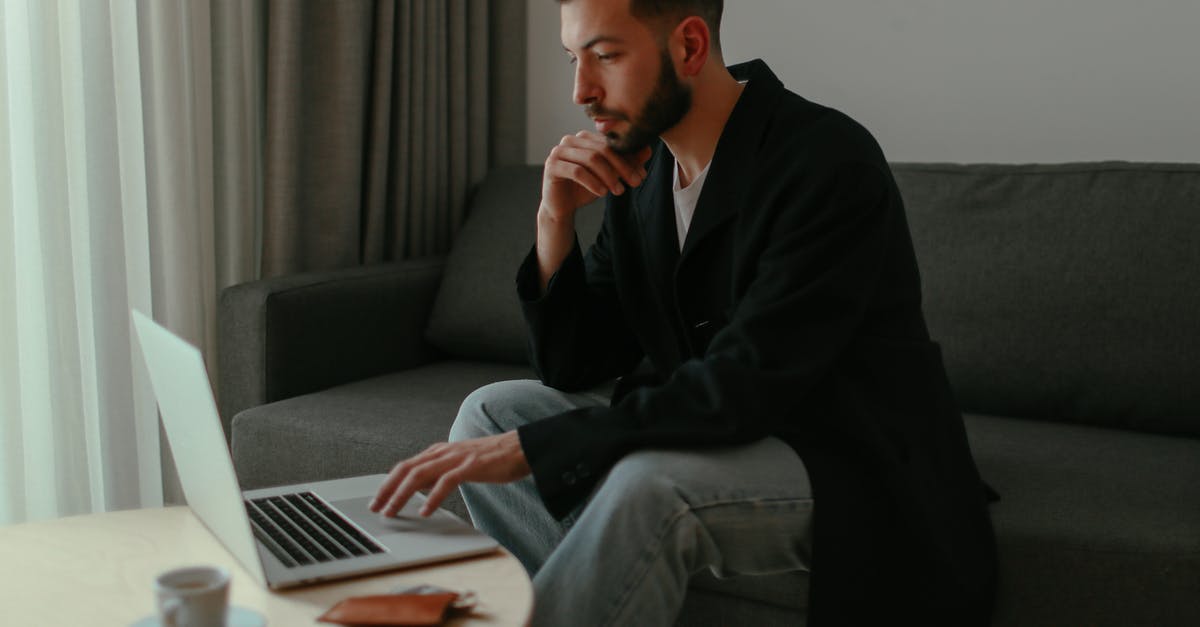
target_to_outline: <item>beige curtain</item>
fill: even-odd
[[[237,0],[5,0],[0,3],[0,409],[0,524],[182,501],[168,452],[161,442],[156,406],[138,347],[130,332],[129,309],[145,311],[203,349],[211,371],[215,365],[215,304],[219,288],[254,277],[261,172],[262,4]]]
[[[272,0],[267,3],[266,127],[262,270],[264,276],[341,267],[443,253],[462,220],[466,193],[491,165],[521,161],[524,150],[524,0],[386,0],[343,2],[299,2]]]
[[[136,3],[137,37],[141,47],[141,91],[146,171],[145,180],[154,318],[202,349],[214,387],[216,382],[216,302],[221,288],[259,277],[258,246],[262,188],[264,13],[261,3],[238,0],[140,0]],[[184,502],[169,449],[163,446],[163,488],[167,502]],[[151,412],[155,409],[152,398],[147,401]]]

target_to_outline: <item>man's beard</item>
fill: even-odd
[[[610,147],[619,154],[634,154],[649,145],[664,132],[675,126],[691,108],[692,100],[691,90],[680,81],[674,68],[669,52],[664,48],[660,65],[660,72],[653,92],[639,113],[633,119],[618,115],[613,117],[629,120],[631,129],[623,135],[613,131],[606,133]],[[603,116],[608,117],[614,114],[602,109],[593,103],[586,106],[586,113],[591,117]]]

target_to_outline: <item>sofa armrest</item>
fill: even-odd
[[[228,439],[232,418],[243,409],[426,363],[435,352],[424,340],[424,333],[444,267],[444,258],[437,257],[328,272],[301,274],[242,283],[221,291],[218,307],[218,392],[222,421]]]

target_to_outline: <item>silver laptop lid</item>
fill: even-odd
[[[244,506],[229,450],[226,443],[205,366],[200,351],[138,311],[132,309],[131,314],[179,476],[188,504],[199,518],[261,585],[266,586],[267,582]]]

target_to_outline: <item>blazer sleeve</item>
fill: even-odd
[[[637,389],[612,407],[583,408],[520,427],[519,436],[541,497],[552,515],[561,518],[583,501],[606,470],[628,452],[641,448],[740,444],[751,442],[782,430],[795,430],[796,424],[778,424],[812,419],[803,402],[808,391],[819,384],[854,337],[870,302],[902,209],[886,176],[872,163],[846,163],[809,184],[795,177],[795,188],[780,190],[767,244],[758,257],[756,274],[737,304],[726,327],[715,334],[703,357],[685,362],[660,386]]]
[[[570,253],[550,280],[545,293],[541,294],[536,247],[528,253],[517,274],[517,291],[529,331],[531,364],[544,384],[566,391],[584,390],[629,372],[642,358],[643,352],[633,332],[626,324],[616,289],[611,263],[608,209],[596,241],[590,248],[585,259],[577,237]]]

